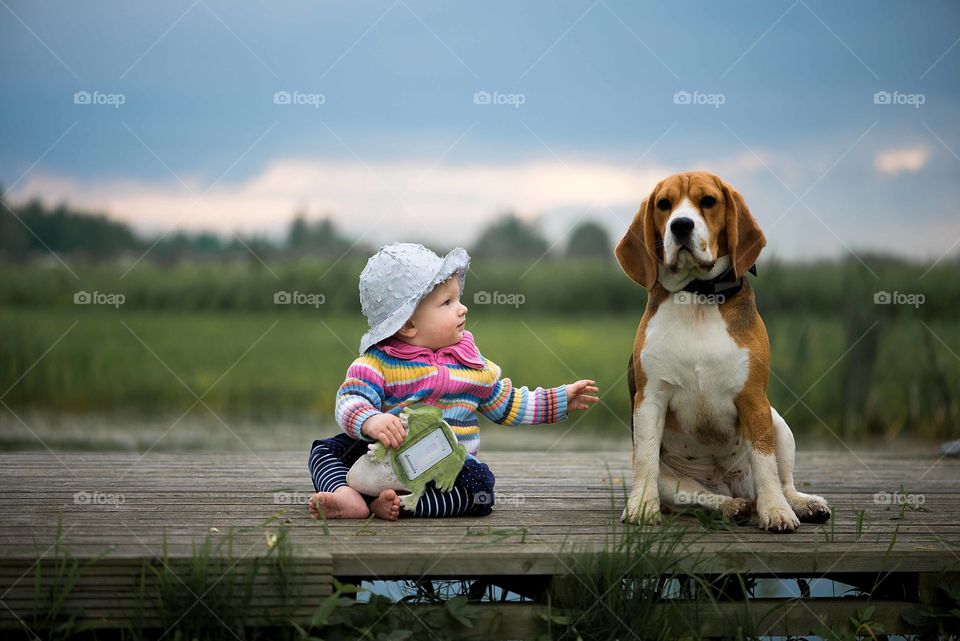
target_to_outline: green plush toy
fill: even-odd
[[[407,429],[406,438],[398,449],[389,448],[378,442],[370,444],[368,453],[357,461],[348,472],[346,484],[363,494],[376,496],[385,489],[393,489],[405,495],[401,497],[402,506],[409,511],[414,510],[427,484],[432,480],[440,491],[450,491],[466,459],[466,448],[458,442],[449,425],[444,421],[438,408],[423,404],[405,407],[399,416]]]

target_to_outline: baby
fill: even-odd
[[[494,476],[476,457],[479,447],[479,425],[476,413],[503,425],[552,423],[564,420],[570,410],[585,410],[599,400],[594,380],[583,380],[553,388],[531,390],[514,386],[495,363],[482,357],[465,325],[467,308],[459,301],[470,259],[465,249],[456,248],[442,259],[422,245],[400,243],[382,247],[368,262],[360,277],[360,300],[371,329],[361,339],[358,358],[352,363],[337,394],[335,416],[344,433],[313,443],[308,464],[317,493],[309,500],[310,511],[318,518],[365,518],[371,514],[389,521],[401,516],[401,504],[396,491],[388,488],[375,497],[366,497],[346,484],[347,470],[377,441],[390,448],[398,448],[407,436],[399,415],[404,407],[418,402],[436,406],[468,454],[451,492],[442,492],[429,482],[413,513],[402,515],[421,517],[482,516],[492,512]]]

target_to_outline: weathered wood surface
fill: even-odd
[[[629,486],[629,453],[489,453],[483,457],[497,476],[497,507],[489,517],[429,520],[319,522],[310,518],[305,504],[312,491],[303,453],[259,455],[151,454],[0,454],[0,594],[12,612],[30,598],[37,563],[46,564],[64,552],[79,560],[103,557],[97,565],[99,577],[84,584],[84,597],[109,609],[112,594],[131,591],[131,568],[162,556],[165,539],[170,560],[190,558],[195,545],[209,537],[215,545],[232,535],[232,558],[241,563],[268,554],[271,535],[287,527],[298,563],[311,571],[303,589],[314,599],[330,593],[331,576],[377,579],[498,575],[563,574],[570,571],[564,553],[601,546],[620,512]],[[708,572],[738,571],[787,576],[866,572],[933,572],[960,567],[960,461],[924,452],[851,452],[800,452],[796,474],[799,488],[826,496],[835,516],[827,525],[804,524],[796,534],[780,535],[759,531],[754,523],[727,531],[707,531],[689,516],[691,549],[703,552],[698,570]],[[904,511],[894,502],[897,493],[911,504]],[[858,533],[857,511],[863,511],[863,526]]]
[[[560,569],[555,554],[565,548],[600,544],[612,518],[619,515],[629,484],[629,453],[538,454],[492,453],[484,457],[497,476],[497,505],[492,516],[478,518],[384,521],[330,521],[325,526],[309,517],[305,503],[313,490],[300,452],[287,455],[153,455],[79,454],[11,454],[0,456],[0,559],[34,559],[54,544],[60,523],[61,544],[81,559],[105,553],[114,558],[158,557],[165,534],[172,557],[188,555],[194,542],[235,531],[234,548],[242,555],[266,552],[266,535],[282,522],[291,528],[291,538],[301,556],[332,555],[334,575],[388,576],[409,572],[417,576],[429,567],[431,574],[554,574]],[[835,519],[824,526],[805,524],[791,535],[773,535],[747,525],[728,532],[702,532],[691,517],[690,521],[699,545],[708,550],[727,549],[720,570],[821,571],[830,566],[834,572],[882,570],[880,558],[898,532],[891,557],[906,571],[938,570],[960,551],[960,460],[889,452],[855,455],[837,452],[799,454],[798,488],[822,494],[830,501]],[[881,500],[896,493],[922,502],[923,511],[907,509],[900,520],[898,506]],[[865,525],[856,541],[856,512],[863,509]],[[420,542],[413,558],[404,543]],[[278,517],[272,527],[256,528],[270,517]]]

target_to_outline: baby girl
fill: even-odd
[[[310,509],[316,518],[365,518],[372,514],[385,520],[396,520],[400,515],[421,517],[482,516],[490,513],[494,502],[494,474],[476,458],[480,440],[477,412],[497,423],[506,425],[552,423],[564,420],[570,410],[585,410],[599,400],[594,380],[584,380],[552,388],[515,387],[496,364],[481,355],[465,325],[467,308],[459,301],[470,259],[465,249],[456,248],[442,259],[423,245],[400,243],[382,247],[368,262],[360,276],[360,301],[371,328],[361,339],[358,358],[351,364],[337,395],[336,418],[344,434],[313,442],[308,464],[317,493],[310,499]],[[366,497],[346,484],[347,472],[375,440],[392,449],[402,445],[407,434],[399,415],[405,406],[421,402],[438,408],[468,455],[451,491],[443,492],[430,483],[411,514],[403,511],[396,491],[388,488],[375,497]]]

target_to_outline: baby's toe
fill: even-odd
[[[320,494],[312,496],[308,503],[308,508],[312,516],[319,519],[321,515],[320,510],[320,504],[323,503],[323,498]]]

